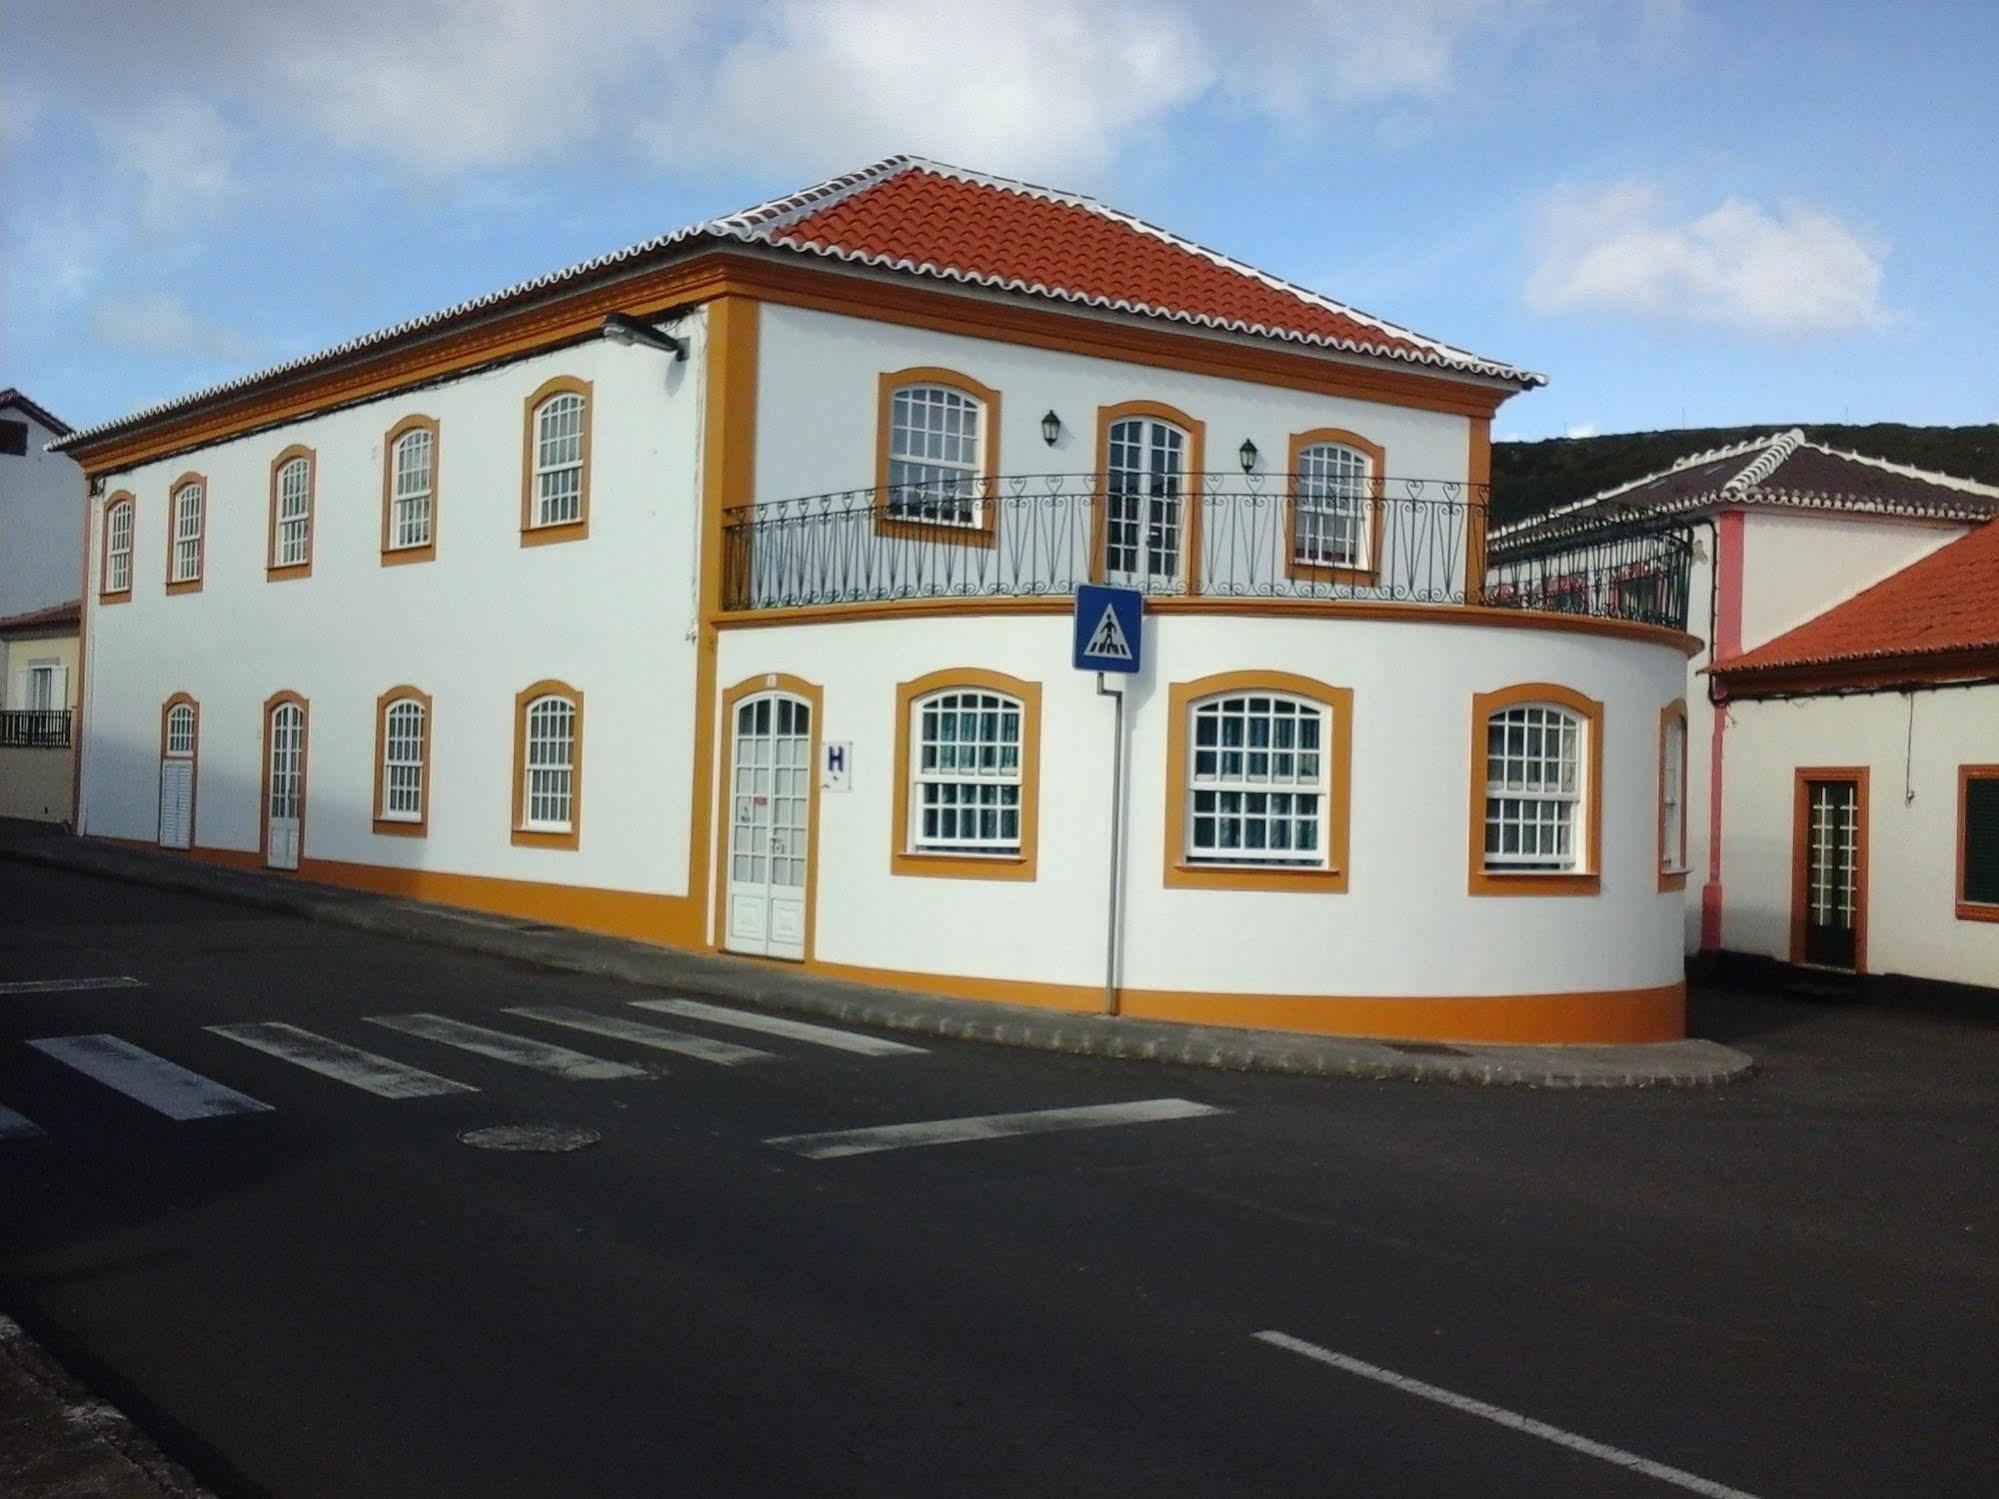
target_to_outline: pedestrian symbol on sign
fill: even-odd
[[[1119,661],[1129,661],[1134,654],[1118,620],[1115,608],[1107,604],[1085,648],[1085,653],[1089,656]]]
[[[1073,664],[1080,670],[1130,674],[1141,670],[1142,636],[1142,595],[1135,589],[1088,584],[1078,586],[1074,613]]]

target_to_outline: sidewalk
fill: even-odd
[[[612,977],[690,995],[737,1001],[896,1031],[1093,1056],[1292,1074],[1564,1088],[1708,1087],[1748,1077],[1755,1069],[1748,1054],[1706,1040],[1607,1046],[1508,1046],[1372,1041],[1087,1015],[945,998],[837,981],[758,961],[686,952],[504,917],[220,867],[150,850],[136,850],[14,824],[0,830],[0,857],[215,898],[415,941],[487,954],[558,970]]]
[[[121,1414],[86,1391],[13,1321],[0,1315],[0,1494],[26,1499],[212,1499],[181,1467],[167,1458]]]

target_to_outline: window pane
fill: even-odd
[[[1529,704],[1505,709],[1488,719],[1484,859],[1488,867],[1544,872],[1568,871],[1577,868],[1576,828],[1580,816],[1582,719],[1553,705]]]
[[[1018,701],[994,692],[953,688],[920,700],[912,709],[911,797],[914,810],[913,851],[1016,855],[1021,849],[1022,738],[1024,713]]]
[[[1322,756],[1294,753],[1300,742],[1320,743],[1327,708],[1309,700],[1252,692],[1207,699],[1193,706],[1189,833],[1186,854],[1190,862],[1323,867],[1317,829],[1325,798]]]

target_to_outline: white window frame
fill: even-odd
[[[522,763],[522,831],[567,834],[574,831],[577,703],[559,693],[548,693],[531,701],[525,706]],[[562,816],[545,815],[558,802]],[[552,758],[556,750],[562,751],[562,759]],[[559,731],[553,724],[558,719],[562,722]]]
[[[957,529],[978,529],[983,525],[985,497],[981,493],[989,421],[986,401],[962,388],[935,381],[916,381],[895,387],[890,396],[885,512],[889,518]],[[934,423],[918,423],[925,414],[937,417]],[[958,431],[950,430],[953,417],[958,418]]]
[[[1530,875],[1571,875],[1588,873],[1586,858],[1591,833],[1587,825],[1592,723],[1587,717],[1557,702],[1517,702],[1491,712],[1485,720],[1485,786],[1483,868],[1490,873]],[[1519,730],[1518,754],[1514,752],[1506,736]],[[1509,830],[1519,847],[1505,850]],[[1556,736],[1551,754],[1546,740],[1550,731]],[[1500,847],[1493,847],[1495,829]],[[1500,736],[1495,757],[1495,732]]]
[[[190,759],[194,756],[197,727],[196,710],[189,704],[181,701],[168,709],[165,756],[170,759]]]
[[[1189,703],[1183,858],[1187,864],[1208,868],[1323,870],[1329,868],[1330,769],[1334,726],[1332,706],[1296,693],[1250,687],[1212,694]],[[1302,846],[1301,834],[1309,831],[1309,847]],[[1239,726],[1231,744],[1231,723]]]
[[[554,392],[536,406],[534,416],[534,453],[532,508],[533,529],[580,524],[584,517],[584,498],[587,419],[587,397],[579,391],[565,389]],[[574,431],[553,433],[548,430],[553,419],[574,411]],[[575,487],[557,493],[552,490],[550,481],[573,473]],[[562,514],[551,513],[551,500],[560,498],[565,506]],[[573,456],[558,456],[568,451],[573,443]]]
[[[272,566],[282,568],[304,566],[310,559],[311,537],[312,459],[302,454],[286,461],[278,470]]]
[[[23,706],[30,711],[58,711],[67,705],[57,701],[56,685],[59,662],[52,660],[30,662],[25,671],[25,684],[26,700]]]
[[[1019,698],[991,687],[946,686],[914,699],[910,704],[908,853],[1019,859],[1024,854],[1027,707]],[[970,819],[972,833],[931,831]],[[1010,835],[1003,831],[1009,812],[1014,826]],[[972,736],[963,736],[969,718]],[[989,817],[992,832],[982,830]]]
[[[429,545],[432,538],[436,443],[430,428],[418,426],[404,432],[395,442],[391,458],[391,499],[389,545],[391,551],[413,549]],[[408,482],[417,465],[406,463],[406,456],[420,445],[423,452],[419,483]],[[421,528],[419,535],[415,523],[420,515]]]
[[[202,566],[202,536],[205,520],[205,482],[197,481],[182,485],[173,495],[173,551],[171,562],[170,583],[199,582]]]
[[[1140,412],[1115,419],[1105,432],[1104,515],[1104,570],[1108,581],[1149,589],[1162,584],[1175,592],[1188,578],[1191,508],[1200,503],[1202,476],[1191,471],[1195,442],[1192,430],[1167,417]],[[1127,554],[1131,567],[1116,566],[1116,554]]]
[[[1674,875],[1687,873],[1685,806],[1688,722],[1684,712],[1674,712],[1666,718],[1661,745],[1661,777],[1659,813],[1660,869],[1663,874]]]
[[[110,508],[106,521],[108,536],[106,572],[104,591],[108,593],[121,593],[130,591],[132,582],[135,505],[133,499],[119,499]]]
[[[427,753],[428,711],[422,701],[413,697],[398,697],[385,706],[382,722],[382,803],[376,814],[381,821],[419,823],[426,817],[425,780]],[[414,736],[407,729],[398,734],[398,714],[415,714]],[[399,789],[408,790],[413,800],[411,807],[396,806]],[[406,786],[399,788],[397,771],[407,772]]]
[[[1299,448],[1293,479],[1293,526],[1290,540],[1293,564],[1303,567],[1366,570],[1371,566],[1371,532],[1369,504],[1378,480],[1372,455],[1341,441],[1318,441]],[[1351,550],[1335,553],[1325,543],[1351,537]]]

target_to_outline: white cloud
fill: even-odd
[[[1747,334],[1799,338],[1843,334],[1882,325],[1888,318],[1880,300],[1884,251],[1825,209],[1788,203],[1772,211],[1736,196],[1684,221],[1672,214],[1662,192],[1648,183],[1626,182],[1592,194],[1564,188],[1542,204],[1538,262],[1525,288],[1529,307],[1548,313],[1610,314],[1666,326],[1708,326]]]
[[[135,227],[145,234],[177,234],[226,210],[239,189],[236,170],[239,136],[210,104],[181,96],[172,96],[153,102],[134,105],[107,116],[97,128],[115,176],[123,179],[136,204]]]
[[[1580,439],[1593,437],[1598,435],[1598,428],[1593,424],[1585,423],[1569,424],[1564,429],[1562,436],[1569,439]]]
[[[640,120],[633,137],[649,155],[677,166],[775,165],[814,173],[859,165],[903,149],[1005,173],[1073,180],[1097,173],[1123,146],[1207,89],[1212,65],[1192,25],[1170,9],[1125,3],[1080,7],[1062,0],[1017,0],[1001,12],[983,0],[780,0],[708,65],[693,62],[666,92],[669,106]]]
[[[243,361],[255,356],[256,346],[238,333],[200,320],[179,296],[159,292],[103,302],[92,312],[90,323],[93,334],[105,345],[123,352],[215,361]]]

